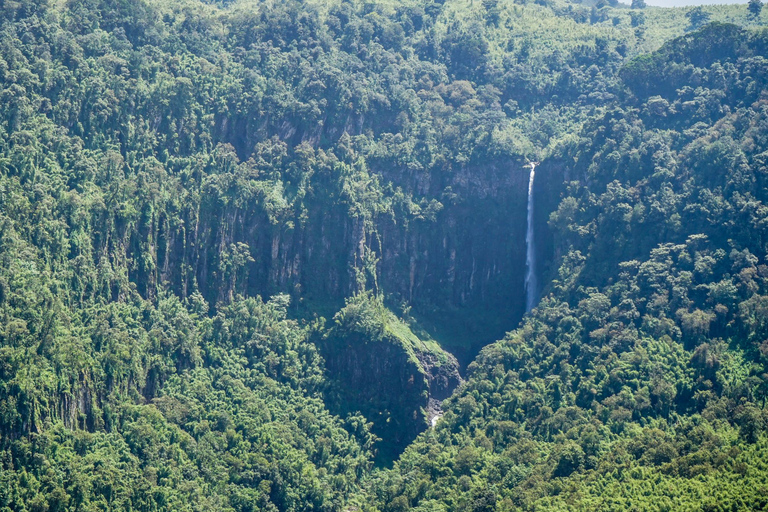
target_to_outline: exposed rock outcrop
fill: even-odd
[[[458,363],[454,357],[440,348],[435,341],[419,339],[406,324],[389,312],[378,299],[364,294],[353,297],[334,319],[335,324],[322,339],[321,346],[329,376],[337,385],[329,405],[340,414],[360,412],[373,424],[373,432],[382,439],[378,447],[380,463],[385,463],[397,456],[418,434],[427,428],[439,407],[435,404],[448,397],[461,382]]]

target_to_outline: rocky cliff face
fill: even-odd
[[[491,309],[512,320],[506,328],[512,328],[524,311],[525,213],[527,176],[523,160],[499,159],[414,173],[372,162],[370,170],[385,190],[398,190],[414,205],[407,211],[372,212],[367,219],[343,194],[338,176],[318,171],[301,202],[281,204],[291,195],[278,184],[254,181],[259,173],[244,164],[217,162],[216,174],[200,181],[197,192],[184,199],[181,212],[168,212],[168,205],[147,204],[136,223],[105,242],[118,245],[130,264],[130,277],[144,296],[154,296],[159,282],[168,283],[183,297],[198,288],[212,305],[237,293],[266,296],[281,293],[341,301],[359,289],[356,270],[375,260],[375,271],[367,273],[368,285],[425,311],[468,308]],[[171,214],[184,220],[170,222]]]
[[[147,203],[132,226],[115,221],[114,234],[103,242],[114,246],[109,250],[128,261],[129,276],[143,295],[151,297],[163,281],[183,297],[199,289],[211,305],[229,300],[237,294],[269,296],[286,291],[297,302],[304,297],[338,305],[365,287],[386,298],[389,305],[409,305],[435,327],[427,330],[443,342],[445,333],[459,340],[446,345],[466,366],[480,348],[516,326],[524,311],[526,203],[528,174],[524,159],[500,158],[415,172],[379,161],[371,161],[358,182],[340,174],[358,172],[335,157],[324,163],[316,161],[304,171],[304,192],[286,188],[293,168],[276,162],[273,179],[266,179],[258,166],[240,162],[224,148],[202,175],[187,177],[198,182],[185,188],[194,191],[173,209],[167,204]],[[411,334],[374,336],[336,327],[324,343],[329,373],[342,385],[345,403],[340,409],[364,411],[388,446],[403,446],[427,425],[428,401],[446,398],[459,381],[457,360],[435,346],[421,350]],[[565,166],[544,161],[536,171],[536,220],[542,273],[551,272],[546,262],[551,260],[555,247],[547,233],[547,217],[557,204]],[[379,194],[370,202],[389,208],[365,210],[365,194]]]
[[[509,316],[519,318],[524,308],[520,293],[524,285],[526,186],[527,176],[523,161],[499,160],[482,165],[464,167],[445,177],[434,171],[410,183],[412,188],[440,201],[442,208],[435,216],[433,221],[419,219],[404,225],[400,219],[384,219],[380,226],[382,245],[380,269],[382,286],[389,293],[396,293],[415,306],[450,307],[482,307],[506,311]]]
[[[332,409],[341,414],[360,412],[373,424],[373,431],[380,439],[378,461],[385,463],[397,456],[417,435],[429,426],[430,402],[446,399],[461,382],[456,359],[444,351],[432,340],[421,340],[402,322],[386,309],[379,300],[366,295],[361,295],[350,300],[342,311],[336,315],[334,325],[320,342],[329,378],[337,384],[335,393],[329,400]]]
[[[171,222],[168,208],[147,203],[133,224],[122,222],[116,213],[111,232],[93,237],[98,248],[128,262],[129,277],[143,295],[153,296],[160,281],[169,283],[182,297],[200,288],[212,304],[238,293],[268,296],[284,290],[297,296],[329,298],[340,302],[357,291],[356,271],[366,254],[376,253],[375,284],[380,294],[435,312],[439,322],[462,321],[461,308],[483,309],[505,321],[499,333],[515,327],[524,309],[526,171],[522,161],[500,160],[483,165],[469,166],[441,175],[435,172],[410,176],[396,169],[381,173],[382,178],[443,205],[432,215],[378,215],[368,222],[351,214],[349,205],[332,199],[331,178],[307,200],[302,222],[291,221],[301,213],[282,210],[277,223],[274,212],[265,207],[266,192],[243,194],[235,202],[222,199],[252,182],[241,171],[228,171],[200,186],[199,194],[184,203],[183,222]],[[329,374],[338,384],[338,411],[360,411],[375,424],[374,431],[384,440],[382,444],[393,455],[426,427],[435,403],[448,397],[461,380],[457,360],[433,342],[422,341],[389,313],[380,313],[378,332],[336,324],[322,342]],[[568,180],[567,167],[561,162],[544,161],[537,169],[536,194],[536,225],[542,274],[549,273],[555,249],[546,225],[549,213],[556,208],[563,182]],[[462,353],[464,365],[472,358]]]
[[[394,162],[370,160],[363,180],[356,183],[342,176],[350,167],[335,157],[321,163],[319,156],[300,173],[285,162],[302,161],[297,154],[275,160],[273,172],[263,170],[264,163],[242,162],[222,149],[200,175],[191,175],[185,189],[192,191],[177,204],[148,202],[131,225],[114,219],[114,232],[96,241],[99,252],[116,255],[113,267],[128,266],[130,279],[145,297],[154,297],[160,283],[165,283],[183,298],[199,289],[211,306],[239,294],[269,296],[279,293],[291,293],[295,305],[304,299],[337,310],[345,299],[361,289],[361,275],[366,287],[384,295],[391,306],[407,304],[436,337],[466,366],[480,349],[516,326],[526,307],[524,290],[527,171],[524,158],[498,157],[416,171],[397,166]],[[548,215],[557,205],[564,169],[563,163],[544,161],[536,171],[536,225],[541,275],[548,273],[555,247],[547,228]],[[367,194],[378,194],[371,202],[390,206],[384,210],[361,211]],[[292,173],[306,181],[302,194],[286,185]],[[350,197],[349,187],[361,186],[357,197]]]
[[[550,214],[558,208],[568,183],[572,180],[570,167],[563,160],[544,160],[536,169],[536,179],[534,187],[534,226],[537,238],[537,251],[536,255],[539,281],[544,287],[541,293],[547,293],[546,284],[557,277],[558,248],[548,223]]]

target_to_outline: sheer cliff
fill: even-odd
[[[765,508],[766,378],[766,151],[766,36],[760,4],[670,10],[567,0],[262,1],[258,0],[0,0],[0,510],[285,511],[516,510]],[[529,199],[540,303],[526,315],[525,281]],[[530,162],[539,162],[529,197]]]

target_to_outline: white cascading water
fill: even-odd
[[[525,279],[526,297],[526,312],[530,312],[535,304],[537,291],[537,287],[535,265],[535,250],[534,227],[534,196],[533,194],[536,163],[530,162],[530,171],[527,202],[527,221],[526,244],[526,275]]]

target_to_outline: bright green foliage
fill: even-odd
[[[322,363],[314,346],[308,342],[308,330],[285,318],[289,298],[280,295],[265,303],[258,299],[235,300],[208,320],[189,312],[206,304],[196,295],[186,307],[173,296],[162,296],[154,308],[134,296],[133,300],[90,309],[87,320],[68,319],[82,326],[80,338],[54,337],[51,343],[52,356],[12,368],[14,363],[46,349],[42,346],[4,345],[3,438],[4,461],[0,476],[6,484],[0,494],[0,503],[14,510],[81,508],[85,510],[254,510],[275,507],[280,510],[337,509],[342,499],[370,467],[370,436],[365,423],[351,416],[346,423],[328,413],[319,395],[323,385]],[[18,331],[23,321],[8,322]],[[8,300],[18,300],[12,288]],[[40,375],[29,375],[29,370],[37,368]]]
[[[765,462],[768,384],[764,297],[768,290],[766,205],[763,158],[766,150],[764,101],[759,92],[766,79],[762,72],[763,33],[746,33],[733,26],[713,25],[666,45],[658,52],[629,63],[621,73],[636,96],[586,125],[578,142],[558,148],[541,172],[556,171],[560,159],[570,163],[571,180],[550,220],[562,258],[549,292],[519,330],[485,349],[470,367],[467,387],[448,401],[448,410],[436,429],[422,435],[403,455],[393,470],[378,475],[372,491],[381,509],[488,509],[488,491],[497,510],[720,510],[765,508],[768,485]],[[711,45],[718,54],[698,50]]]
[[[766,59],[768,35],[756,29],[762,19],[742,6],[630,10],[608,1],[589,6],[559,0],[403,1],[0,0],[0,511],[342,510],[355,504],[380,510],[735,509],[765,509],[768,291]],[[537,160],[537,211],[544,300],[515,332],[524,308],[526,160]],[[454,387],[455,363],[420,326],[471,361],[481,346],[498,338],[468,367],[467,384],[444,404],[445,416],[426,433],[429,402]],[[408,446],[392,470],[373,470],[373,461],[387,462]]]

